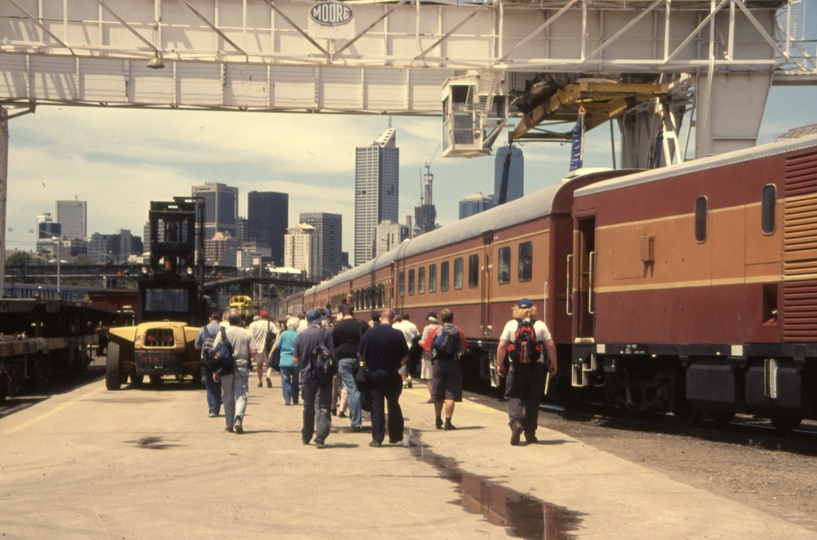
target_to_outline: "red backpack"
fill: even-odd
[[[535,320],[526,320],[524,321],[518,321],[518,327],[514,337],[513,342],[508,345],[508,352],[512,362],[523,364],[533,363],[539,360],[542,352],[541,343],[537,342],[535,331],[533,327]]]

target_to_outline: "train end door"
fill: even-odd
[[[570,269],[572,276],[570,283],[572,287],[572,297],[570,301],[573,313],[573,327],[574,343],[580,344],[585,343],[590,344],[594,343],[595,317],[595,294],[594,290],[596,279],[595,273],[596,257],[595,234],[595,216],[577,218],[575,222],[573,254],[568,256]]]

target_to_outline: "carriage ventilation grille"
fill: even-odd
[[[145,340],[145,346],[152,347],[173,347],[175,343],[174,337],[172,329],[150,329],[146,331]]]
[[[784,341],[817,341],[817,151],[787,159],[785,169],[786,177],[783,234],[784,261],[783,266],[784,283],[783,288],[783,327]]]

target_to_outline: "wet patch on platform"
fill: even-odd
[[[461,469],[454,458],[437,455],[421,443],[420,433],[407,428],[404,432],[404,444],[417,459],[432,466],[439,471],[441,477],[454,483],[461,498],[455,502],[468,512],[481,515],[491,524],[505,528],[509,535],[518,538],[551,540],[574,539],[581,523],[582,513],[565,509],[491,481],[485,477],[469,473]]]

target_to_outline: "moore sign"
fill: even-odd
[[[309,13],[311,21],[324,26],[336,26],[343,25],[351,21],[354,16],[354,11],[348,5],[338,2],[321,2],[312,6]]]

